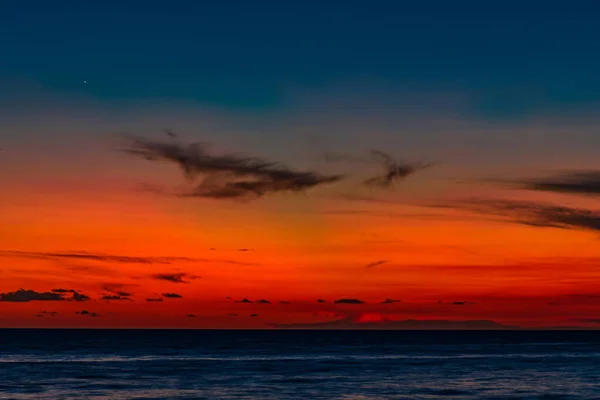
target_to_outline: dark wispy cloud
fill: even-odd
[[[165,264],[188,263],[197,263],[218,262],[240,265],[255,265],[255,264],[230,260],[202,258],[179,257],[175,256],[155,257],[128,256],[118,255],[104,254],[81,252],[31,252],[23,251],[1,250],[0,257],[34,258],[38,259],[57,260],[82,260],[109,263],[140,264]],[[80,267],[83,268],[90,268],[88,267]]]
[[[334,301],[334,304],[364,304],[367,302],[358,299],[350,298],[341,298],[343,299],[338,299]]]
[[[129,292],[122,289],[132,286],[138,286],[124,283],[107,283],[102,286],[103,290],[104,290],[115,295],[123,297],[129,297],[133,294]]]
[[[67,252],[36,252],[14,251],[0,251],[0,256],[6,256],[30,258],[53,259],[67,259],[84,260],[117,263],[148,264],[169,264],[177,262],[188,262],[199,261],[195,259],[184,257],[137,257],[117,255],[89,253],[83,252],[79,253]]]
[[[38,292],[33,290],[19,289],[17,291],[2,293],[0,293],[0,301],[7,302],[19,302],[42,301],[64,301],[65,299],[62,294],[58,293],[48,292]]]
[[[256,300],[255,303],[260,304],[271,304],[271,302],[267,300],[263,299],[258,299],[260,300]]]
[[[167,162],[177,165],[190,182],[200,178],[194,189],[184,194],[185,196],[221,199],[230,198],[254,198],[261,197],[269,193],[286,192],[299,192],[323,185],[338,182],[344,177],[340,175],[326,175],[311,171],[298,171],[281,164],[265,160],[261,158],[244,156],[237,154],[213,154],[206,143],[183,144],[173,140],[167,141],[155,140],[125,135],[125,146],[122,150],[126,153],[152,161]]]
[[[283,300],[278,303],[283,304],[291,304],[291,302],[289,301],[285,301]]]
[[[61,265],[68,271],[73,271],[77,273],[84,273],[87,275],[93,275],[101,277],[112,277],[120,275],[118,271],[118,265],[114,266],[108,263],[104,263],[104,265],[94,262],[95,265],[84,265],[78,262],[73,262],[70,260],[63,260],[57,259],[56,261]]]
[[[367,165],[377,165],[382,169],[381,173],[363,181],[364,186],[379,187],[385,188],[390,187],[397,182],[405,179],[419,171],[435,165],[430,163],[414,162],[406,162],[395,159],[390,155],[382,151],[373,149],[369,151],[367,156],[356,156],[333,151],[328,151],[323,154],[323,157],[326,162],[338,162]]]
[[[168,281],[174,283],[183,283],[187,284],[191,283],[190,280],[200,279],[201,277],[196,275],[192,275],[187,273],[158,273],[151,275],[151,278],[159,280],[163,280]]]
[[[165,300],[162,298],[158,297],[156,298],[147,298],[146,301],[149,302],[162,302]]]
[[[384,264],[388,262],[390,260],[381,260],[373,262],[372,262],[365,265],[365,268],[373,268]]]
[[[387,304],[400,303],[401,301],[402,300],[390,299],[388,298],[381,302],[381,304]]]
[[[317,302],[320,303],[324,303],[327,301],[323,299],[318,299]]]
[[[322,154],[324,162],[335,163],[340,163],[363,164],[371,164],[373,160],[371,160],[366,157],[357,156],[340,152],[334,151],[327,151]]]
[[[250,317],[257,317],[260,315],[256,314],[251,314]]]
[[[166,298],[182,298],[183,296],[179,294],[175,293],[162,293],[162,296]]]
[[[101,300],[108,301],[132,301],[132,299],[130,297],[117,295],[105,295],[101,297]]]
[[[576,171],[566,172],[556,175],[544,178],[531,179],[518,182],[518,184],[529,190],[544,191],[578,194],[600,195],[600,171],[591,170],[593,171]]]
[[[470,199],[472,200],[460,201],[447,205],[442,205],[438,207],[460,209],[485,215],[505,218],[509,221],[525,225],[541,227],[548,227],[564,229],[572,229],[591,230],[596,231],[600,230],[600,212],[585,209],[554,205],[550,203],[507,200]]]
[[[234,301],[237,303],[253,303],[253,301],[246,298],[244,298],[241,300]]]
[[[366,180],[364,184],[368,186],[383,187],[389,187],[398,181],[405,179],[419,171],[433,166],[433,164],[427,164],[419,162],[413,163],[409,163],[396,160],[388,154],[378,150],[371,150],[371,156],[380,163],[383,169],[382,173]]]
[[[51,292],[58,293],[76,293],[77,291],[72,289],[68,289],[58,288],[56,289],[52,289]]]
[[[190,318],[194,318],[197,316],[194,314],[187,314],[187,317]]]

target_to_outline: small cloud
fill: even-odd
[[[164,299],[159,297],[157,298],[147,298],[146,301],[149,302],[163,302],[164,300]]]
[[[390,299],[388,298],[381,302],[381,304],[388,304],[399,303],[402,301],[400,300]]]
[[[197,317],[193,314],[187,314],[187,317],[190,318],[194,318]]]
[[[238,250],[238,251],[243,252],[253,251],[255,249],[241,248],[239,249]]]
[[[348,298],[343,298],[334,301],[334,304],[365,304],[365,301],[359,300],[360,299]]]
[[[464,301],[452,301],[448,302],[442,301],[438,301],[438,304],[458,305],[461,306],[471,304],[476,304],[476,302]]]
[[[234,301],[237,303],[253,303],[253,301],[246,298],[241,299],[243,300]]]
[[[162,293],[162,296],[166,298],[182,298],[183,296],[179,294],[175,293]]]
[[[163,280],[168,281],[174,283],[186,283],[184,284],[191,283],[184,279],[192,280],[196,279],[200,279],[200,277],[195,275],[191,275],[186,273],[160,273],[151,275],[151,278],[159,280]]]
[[[271,304],[271,302],[267,300],[263,299],[258,299],[260,300],[256,300],[255,303],[260,304]]]
[[[323,299],[318,299],[317,302],[320,303],[324,303],[327,301]]]
[[[83,310],[75,313],[76,314],[84,316],[93,317],[100,317],[101,315],[96,312],[91,312],[87,310]]]
[[[90,299],[90,297],[86,295],[81,293],[75,292],[72,296],[70,300],[71,301],[80,302],[89,301]]]
[[[251,314],[250,317],[257,317],[260,315],[256,314]]]
[[[283,304],[291,304],[291,302],[289,301],[281,301],[278,303]]]
[[[365,268],[373,268],[379,266],[388,262],[390,260],[381,260],[373,262],[372,262],[365,265]]]

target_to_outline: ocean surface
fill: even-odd
[[[83,330],[0,330],[0,399],[355,399],[600,399],[600,332],[587,331],[240,331]]]

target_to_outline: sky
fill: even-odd
[[[464,327],[499,328],[600,327],[600,102],[599,3],[594,1],[484,4],[473,1],[429,1],[411,5],[388,1],[324,1],[122,2],[30,1],[7,1],[0,16],[0,282],[0,327],[245,328],[250,329]]]

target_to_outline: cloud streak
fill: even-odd
[[[191,275],[187,273],[159,273],[151,275],[151,278],[155,279],[160,280],[168,281],[174,283],[180,283],[187,284],[192,283],[188,280],[200,279],[200,277],[195,275]]]
[[[225,260],[201,258],[179,257],[172,256],[162,257],[146,257],[128,256],[105,254],[78,252],[34,252],[20,251],[4,250],[0,252],[0,257],[30,258],[52,260],[82,260],[112,263],[135,264],[168,264],[183,263],[206,262],[220,262],[229,264],[244,265],[256,265],[251,263],[239,262],[231,260]]]
[[[384,264],[388,262],[390,260],[381,260],[373,262],[372,262],[365,265],[365,268],[373,268]]]
[[[547,203],[510,200],[496,200],[476,199],[474,200],[461,201],[448,205],[443,205],[438,207],[460,209],[477,213],[505,218],[512,222],[524,225],[540,227],[546,227],[564,229],[575,229],[596,231],[600,230],[600,212],[579,208],[575,208],[555,205]]]
[[[540,191],[547,191],[561,193],[577,194],[600,195],[600,171],[590,170],[592,171],[579,171],[567,172],[557,175],[549,177],[527,180],[518,183],[526,189]]]
[[[164,299],[160,297],[155,297],[157,298],[147,298],[146,301],[149,302],[163,302],[164,300]]]
[[[130,297],[118,295],[106,295],[102,296],[101,300],[108,301],[132,301],[132,299]]]

